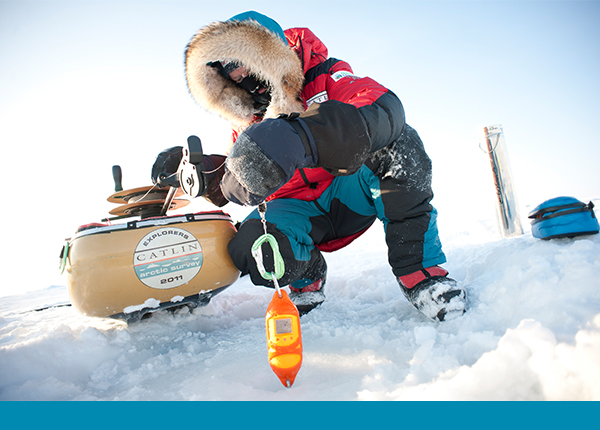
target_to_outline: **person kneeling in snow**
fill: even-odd
[[[466,309],[466,294],[440,265],[446,261],[438,235],[431,183],[431,162],[416,131],[405,123],[403,106],[395,94],[370,78],[356,76],[348,63],[328,56],[327,47],[307,28],[282,29],[274,20],[256,12],[244,12],[224,22],[216,22],[201,29],[192,39],[186,49],[186,77],[189,91],[200,106],[231,121],[233,126],[233,142],[227,156],[204,155],[204,169],[207,173],[208,190],[203,196],[218,206],[231,202],[252,207],[266,201],[267,231],[277,239],[285,265],[285,272],[278,284],[289,285],[291,298],[302,315],[323,302],[327,265],[322,253],[339,250],[361,235],[379,218],[384,223],[389,263],[404,294],[415,307],[434,320],[447,320],[463,314]],[[258,211],[254,210],[241,225],[228,247],[231,258],[242,274],[249,274],[254,285],[274,286],[272,281],[263,279],[251,254],[251,246],[264,232]],[[176,147],[161,152],[153,167],[153,182],[161,171],[176,172],[182,148]],[[266,267],[272,267],[273,257],[266,243],[263,252]]]

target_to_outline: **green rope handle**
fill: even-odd
[[[70,245],[69,241],[67,241],[63,248],[62,253],[62,257],[60,262],[59,269],[61,275],[63,274],[67,263],[68,253],[69,253]]]
[[[255,241],[251,249],[252,254],[257,264],[258,269],[262,277],[267,280],[280,279],[283,275],[285,271],[285,266],[283,258],[281,255],[277,241],[273,235],[265,233]],[[262,251],[261,246],[267,241],[272,248],[274,256],[274,272],[267,272],[262,261]]]

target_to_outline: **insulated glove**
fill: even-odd
[[[207,183],[207,188],[203,197],[217,207],[221,207],[228,203],[228,201],[224,196],[221,190],[220,184],[225,170],[225,163],[226,157],[222,155],[203,155],[203,163],[205,170],[204,176]]]
[[[297,169],[320,167],[337,176],[351,175],[361,167],[371,150],[371,140],[368,133],[365,121],[355,106],[331,100],[321,104],[315,103],[305,112],[301,114],[283,115],[275,119],[267,119],[252,125],[239,135],[228,156],[222,183],[222,190],[227,200],[243,205],[256,206],[291,179]]]
[[[178,170],[182,157],[182,146],[176,146],[167,149],[159,153],[152,168],[151,177],[153,184],[157,184],[166,178],[170,177],[170,185],[177,187],[180,186],[178,176],[173,174]]]
[[[199,172],[206,184],[206,190],[203,196],[205,198],[216,206],[221,207],[228,203],[220,188],[220,183],[224,173],[225,156],[212,154],[213,155],[203,155],[202,159],[205,172]],[[158,155],[151,172],[152,181],[155,185],[161,180],[168,177],[170,186],[180,187],[179,176],[175,174],[178,170],[182,157],[182,146],[176,146],[163,151]]]
[[[285,119],[267,119],[258,124],[251,126],[239,135],[227,158],[222,184],[222,190],[227,200],[238,204],[254,206],[260,204],[266,197],[274,192],[287,182],[298,168],[316,165],[316,150],[312,148],[311,155],[309,156],[296,130]]]

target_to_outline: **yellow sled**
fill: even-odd
[[[173,175],[161,174],[157,185],[123,190],[121,183],[122,173],[119,166],[112,166],[116,192],[107,201],[121,205],[109,212],[115,217],[103,223],[88,224],[79,228],[74,236],[68,240],[61,253],[61,268],[67,272],[67,285],[73,306],[84,315],[96,317],[108,317],[136,321],[149,312],[186,305],[192,308],[208,304],[211,298],[235,282],[240,274],[230,258],[227,247],[236,230],[229,215],[220,211],[168,216],[166,211],[186,206],[190,201],[176,198],[185,194],[195,198],[207,189],[203,174],[196,168],[202,168],[202,150],[200,140],[192,135],[182,153],[182,158],[175,182]],[[112,221],[131,217],[140,218],[115,225]]]
[[[117,217],[108,222],[82,225],[62,249],[61,265],[67,274],[67,285],[72,304],[79,312],[87,316],[119,318],[131,322],[141,319],[148,312],[186,305],[191,308],[208,304],[212,297],[225,289],[239,278],[239,272],[230,259],[227,247],[236,230],[229,215],[219,211],[170,216],[160,215],[168,210],[185,206],[190,201],[174,199],[184,193],[179,189],[161,189],[154,186],[121,191],[110,196],[107,201],[121,205],[109,212]],[[140,217],[135,220],[114,224],[110,221],[130,217]]]
[[[191,307],[206,305],[212,297],[222,291],[238,279],[239,272],[230,259],[226,246],[236,232],[229,216],[221,212],[153,218],[113,225],[86,225],[69,241],[63,256],[67,275],[67,285],[73,306],[85,316],[122,318],[130,322],[140,319],[145,313],[186,304]]]

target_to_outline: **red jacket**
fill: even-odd
[[[289,46],[300,58],[304,67],[305,81],[302,96],[306,107],[314,102],[320,103],[327,100],[335,100],[354,105],[358,108],[372,103],[389,90],[368,77],[362,78],[354,76],[353,71],[348,63],[333,58],[329,60],[327,47],[307,28],[292,28],[284,31]],[[282,187],[266,199],[271,200],[278,198],[294,198],[307,201],[316,200],[332,182],[335,177],[321,168],[297,170],[293,177]]]

